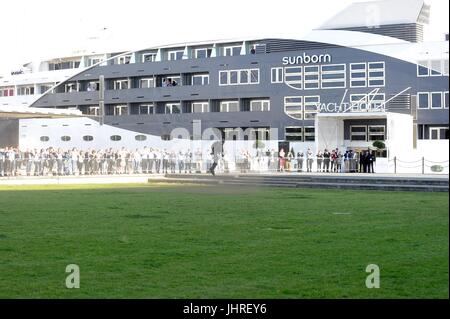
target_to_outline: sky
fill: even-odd
[[[169,0],[165,1],[143,0],[128,0],[124,1],[110,0],[9,0],[2,2],[0,9],[0,27],[2,38],[0,53],[0,75],[18,69],[25,63],[37,60],[70,55],[76,51],[95,48],[101,43],[121,51],[136,50],[151,46],[164,45],[175,43],[247,37],[267,37],[300,38],[311,30],[318,27],[352,2],[362,2],[358,0],[229,0],[224,1],[210,0]],[[431,24],[425,27],[425,39],[431,41],[442,40],[448,31],[449,17],[449,0],[425,0],[431,7]]]

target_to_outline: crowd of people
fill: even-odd
[[[244,149],[232,157],[224,151],[214,152],[188,149],[182,150],[159,149],[146,146],[140,149],[130,150],[124,148],[118,149],[96,149],[80,150],[75,148],[68,150],[57,148],[19,150],[13,147],[0,148],[0,177],[6,177],[23,175],[34,176],[97,175],[132,174],[197,173],[209,172],[214,175],[216,167],[220,172],[239,171],[243,173],[253,171],[284,172],[313,172],[313,167],[315,172],[355,172],[374,173],[375,153],[368,151],[358,153],[348,150],[343,153],[336,148],[330,152],[326,149],[315,154],[309,149],[305,152],[299,150],[296,154],[293,149],[286,152],[283,148],[278,152],[273,149],[265,151],[259,150],[253,154],[248,150]]]
[[[203,160],[203,154],[197,150],[196,154],[189,150],[185,152],[145,147],[141,149],[129,150],[122,148],[120,150],[110,149],[97,150],[93,149],[85,150],[79,150],[75,148],[67,150],[51,148],[20,151],[16,148],[8,147],[0,150],[0,176],[17,176],[24,172],[26,176],[67,175],[96,175],[123,174],[180,173],[190,173],[199,171]]]
[[[279,153],[279,171],[288,171],[297,170],[297,172],[313,172],[314,161],[316,163],[315,167],[317,172],[352,173],[374,173],[374,166],[376,159],[375,151],[366,150],[362,152],[355,152],[352,150],[347,150],[343,153],[337,148],[330,151],[327,149],[320,151],[315,155],[309,147],[305,153],[301,151],[295,153],[293,149],[292,149],[286,153],[284,149],[281,149]]]

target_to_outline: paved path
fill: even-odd
[[[152,179],[162,181],[167,178],[162,174],[134,174],[130,175],[103,175],[81,176],[44,176],[34,177],[36,176],[0,177],[0,186],[5,185],[45,185],[68,184],[104,184],[127,183],[148,183]],[[450,175],[432,174],[434,175],[411,174],[363,174],[355,173],[351,174],[333,173],[301,173],[294,172],[290,173],[250,173],[244,174],[240,173],[218,174],[214,177],[209,174],[180,174],[177,176],[184,176],[185,178],[202,179],[206,177],[217,178],[225,177],[249,177],[253,176],[266,177],[277,177],[278,179],[298,177],[315,177],[319,178],[324,177],[380,180],[381,179],[412,179],[419,180],[423,179],[442,180],[448,180]]]

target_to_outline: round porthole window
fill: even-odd
[[[41,136],[40,139],[40,141],[44,142],[48,142],[50,138],[47,136]]]
[[[62,136],[61,139],[63,142],[67,142],[71,140],[71,137],[69,136]]]
[[[135,138],[136,141],[143,141],[147,140],[147,137],[144,135],[136,135]]]
[[[120,141],[121,140],[121,136],[117,135],[114,135],[109,138],[113,141]]]
[[[93,136],[87,135],[85,136],[83,136],[83,140],[88,142],[93,141],[94,137],[93,139]]]

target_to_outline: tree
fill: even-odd
[[[377,140],[378,141],[374,141],[372,145],[379,150],[385,149],[385,143],[383,141]]]
[[[253,148],[258,149],[262,149],[266,146],[265,145],[261,140],[256,140],[254,144],[253,143]]]

